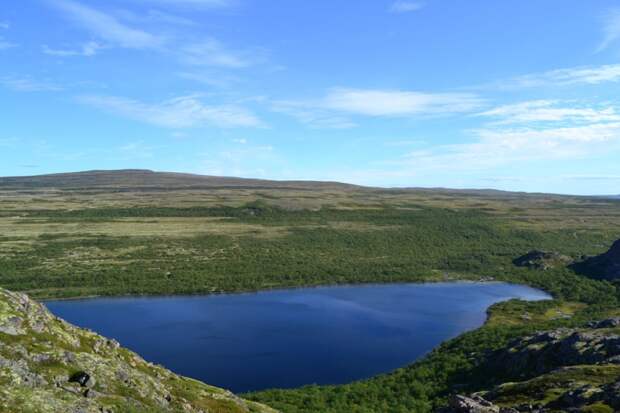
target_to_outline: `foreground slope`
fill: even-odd
[[[42,305],[29,299],[26,295],[0,289],[0,412],[120,412],[163,412],[274,413],[275,411],[256,403],[243,400],[228,392],[176,374],[147,362],[134,353],[119,346],[117,342],[107,339],[92,332],[75,327],[54,316]]]

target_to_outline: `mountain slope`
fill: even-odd
[[[161,412],[276,413],[272,409],[256,403],[243,400],[228,392],[176,374],[147,362],[134,353],[121,347],[118,343],[86,330],[77,328],[54,316],[42,305],[31,300],[25,295],[0,289],[0,412],[106,412],[110,413],[141,412]]]

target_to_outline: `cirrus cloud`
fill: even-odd
[[[183,96],[153,104],[142,102],[124,97],[110,96],[90,96],[79,96],[77,100],[81,103],[89,105],[123,117],[151,124],[157,126],[169,128],[188,128],[210,126],[225,128],[246,127],[260,127],[264,124],[256,115],[244,108],[234,105],[205,105],[197,96]]]

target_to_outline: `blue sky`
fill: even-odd
[[[0,10],[0,176],[98,169],[137,168],[259,178],[335,180],[377,186],[484,188],[582,194],[620,194],[620,4],[615,0],[471,0],[467,1],[315,0],[29,0],[6,3]]]

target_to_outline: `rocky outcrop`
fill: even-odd
[[[448,407],[439,411],[439,413],[518,413],[517,410],[510,408],[504,408],[496,405],[481,397],[482,396],[474,395],[470,397],[461,395],[455,395],[450,398]]]
[[[617,240],[606,253],[597,256],[591,257],[581,262],[577,263],[572,266],[574,270],[580,273],[596,279],[613,280],[620,279],[620,240]]]
[[[610,319],[590,324],[589,328],[581,329],[560,329],[539,333],[535,335],[516,340],[504,348],[490,355],[488,367],[510,379],[521,378],[527,378],[546,373],[554,369],[565,366],[603,364],[620,364],[620,336],[607,329],[616,323],[619,319]]]
[[[42,305],[29,299],[26,295],[0,289],[0,412],[95,412],[99,413],[144,412],[173,412],[196,413],[218,412],[243,413],[254,412],[275,413],[271,408],[239,398],[231,393],[173,373],[161,367],[147,362],[136,354],[121,347],[119,343],[86,330],[75,327],[54,316]]]
[[[547,252],[538,250],[534,250],[513,260],[513,264],[520,267],[526,267],[534,269],[546,270],[552,268],[559,267],[563,267],[571,263],[573,261],[570,257],[554,252]]]
[[[515,340],[502,349],[487,354],[480,367],[484,372],[493,372],[493,376],[501,378],[505,383],[470,396],[455,395],[450,399],[448,408],[440,411],[447,413],[469,413],[548,412],[620,412],[620,318],[611,318],[590,323],[582,328],[560,329],[542,332]]]

